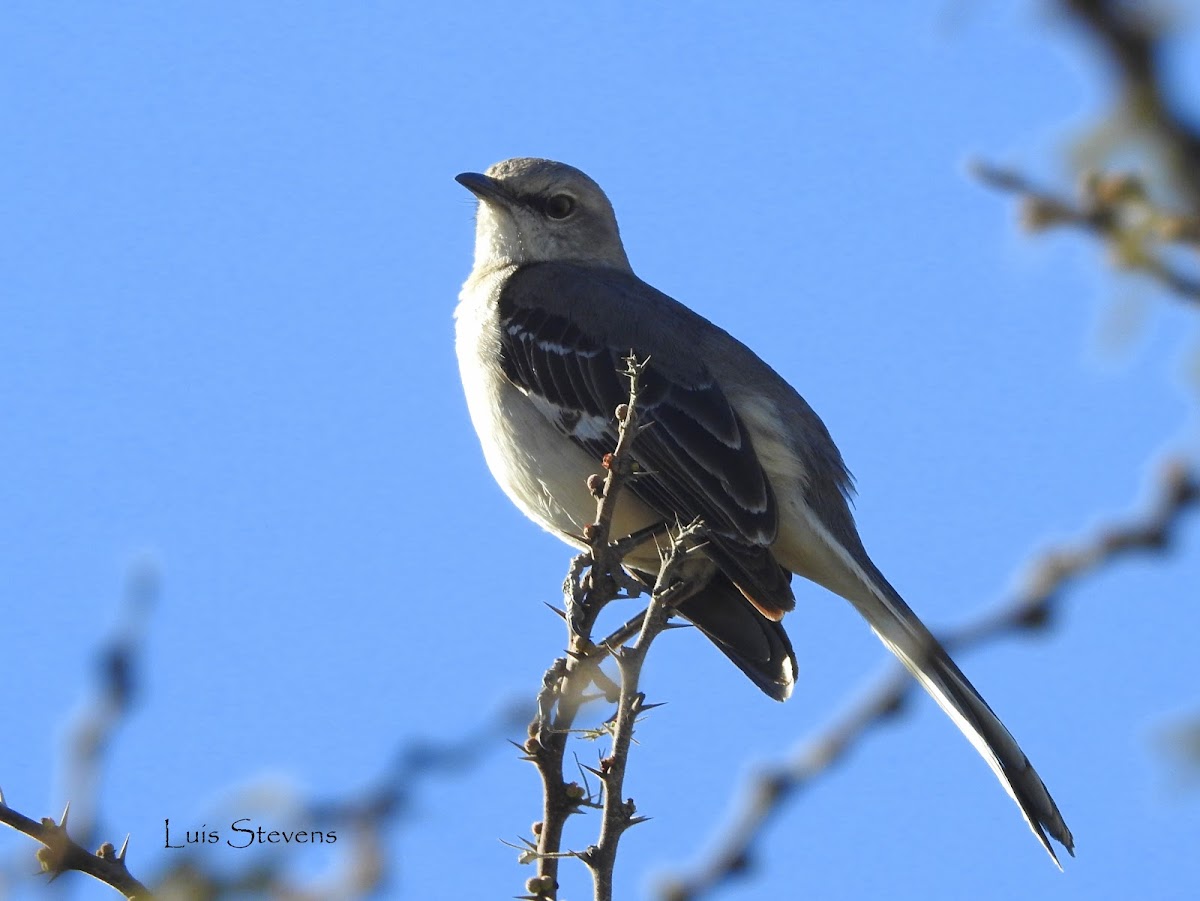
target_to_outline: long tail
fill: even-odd
[[[1060,870],[1061,866],[1046,833],[1060,843],[1074,856],[1074,840],[1048,790],[1014,738],[933,635],[862,551],[854,555],[826,534],[826,545],[836,561],[826,558],[817,568],[824,571],[810,576],[849,600],[866,620],[877,635],[952,720],[982,756],[1021,811],[1027,823]]]

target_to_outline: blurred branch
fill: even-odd
[[[148,557],[134,562],[127,573],[120,623],[113,636],[100,650],[95,664],[99,693],[95,700],[88,702],[71,729],[66,747],[65,792],[74,810],[73,821],[84,845],[93,845],[96,835],[100,792],[106,755],[119,727],[130,714],[139,691],[137,675],[146,625],[161,593],[161,574],[155,562]]]
[[[1118,112],[1126,121],[1127,129],[1152,138],[1156,142],[1192,216],[1200,215],[1200,132],[1183,118],[1167,97],[1162,73],[1161,48],[1163,28],[1153,18],[1148,6],[1123,0],[1060,0],[1060,7],[1100,48],[1117,73],[1119,91]]]
[[[254,894],[293,899],[362,898],[377,892],[390,874],[391,859],[384,849],[386,830],[413,814],[415,790],[433,775],[465,772],[498,746],[496,739],[509,736],[529,718],[528,704],[509,704],[475,730],[450,740],[413,739],[403,744],[378,782],[353,798],[312,802],[289,813],[292,819],[343,828],[337,872],[323,883],[293,884],[285,870],[287,859],[279,854],[257,857],[247,866],[232,871],[208,865],[197,852],[205,846],[170,852],[170,864],[152,881],[156,893],[164,897],[213,899]],[[53,879],[71,870],[87,873],[131,898],[151,899],[155,895],[128,871],[125,860],[128,837],[119,852],[107,842],[94,854],[87,852],[97,827],[101,783],[108,749],[138,694],[137,666],[143,647],[145,624],[160,592],[160,573],[150,562],[140,560],[128,573],[120,626],[98,654],[99,696],[89,701],[71,729],[66,746],[66,780],[72,835],[68,834],[67,811],[58,823],[49,818],[33,819],[8,806],[0,793],[0,821],[43,844],[36,856],[42,871]]]
[[[102,843],[94,855],[85,849],[96,841],[99,795],[105,755],[118,729],[130,713],[137,692],[136,667],[148,618],[160,591],[160,573],[152,561],[145,559],[135,562],[127,573],[121,624],[101,652],[97,664],[99,697],[85,706],[67,744],[66,784],[69,801],[59,823],[48,817],[36,821],[7,806],[0,794],[0,821],[43,844],[36,854],[40,869],[53,879],[70,870],[83,872],[123,893],[127,898],[151,898],[149,890],[129,873],[124,859],[129,838],[118,853],[111,843]],[[79,840],[68,835],[67,820],[73,804],[72,827]]]
[[[997,611],[984,614],[966,626],[940,636],[947,650],[960,651],[990,643],[1011,634],[1027,634],[1046,627],[1061,607],[1065,590],[1074,582],[1135,552],[1166,553],[1187,509],[1200,503],[1200,478],[1180,459],[1169,460],[1162,466],[1150,514],[1139,520],[1107,526],[1076,546],[1053,549],[1036,557],[1029,566],[1025,587]],[[756,775],[743,791],[742,808],[720,837],[715,852],[690,875],[668,879],[659,891],[664,901],[695,901],[748,871],[755,857],[755,848],[769,823],[789,801],[836,764],[842,762],[867,733],[898,713],[915,690],[915,682],[897,665],[857,703],[848,707],[827,729],[805,743],[792,758]]]
[[[205,865],[200,856],[205,846],[183,853],[153,882],[163,896],[201,898],[241,897],[249,893],[292,899],[362,898],[380,892],[393,876],[394,859],[385,851],[387,832],[414,815],[416,790],[433,776],[459,774],[476,766],[497,747],[498,741],[522,726],[529,716],[528,704],[507,704],[474,730],[451,740],[414,739],[404,742],[377,783],[350,798],[312,801],[287,814],[291,820],[338,830],[339,866],[324,882],[318,879],[299,884],[292,882],[284,870],[286,856],[278,854],[235,871]],[[246,805],[244,800],[232,805],[243,811]]]
[[[1072,200],[1037,187],[1021,174],[976,161],[971,167],[974,175],[987,185],[1019,196],[1021,203],[1021,224],[1027,231],[1036,232],[1063,226],[1074,226],[1094,235],[1107,246],[1112,263],[1118,267],[1146,274],[1173,293],[1193,303],[1200,303],[1200,279],[1177,269],[1164,256],[1163,245],[1184,244],[1200,249],[1200,219],[1161,210],[1152,203],[1141,180],[1130,174],[1088,174],[1082,179],[1078,199]]]
[[[1168,96],[1163,76],[1162,47],[1166,30],[1149,5],[1112,0],[1057,0],[1056,8],[1096,46],[1115,74],[1116,92],[1113,114],[1082,141],[1077,151],[1085,171],[1076,200],[1037,187],[1020,174],[984,164],[975,167],[976,174],[989,186],[1020,196],[1022,223],[1030,232],[1065,226],[1080,228],[1103,242],[1114,266],[1147,275],[1176,296],[1200,304],[1200,273],[1180,267],[1178,248],[1200,252],[1200,132],[1184,118]],[[1132,157],[1146,163],[1138,173],[1104,173],[1093,171],[1116,157]]]
[[[1160,731],[1156,738],[1156,742],[1162,754],[1169,759],[1170,773],[1176,789],[1193,790],[1200,784],[1200,716],[1194,715],[1189,718],[1183,719]]]

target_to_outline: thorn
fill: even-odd
[[[68,801],[65,807],[59,822],[57,824],[59,828],[65,831],[67,826],[68,819],[70,808],[70,801]]]
[[[532,735],[524,741],[515,741],[509,738],[509,744],[513,746],[524,755],[521,759],[524,761],[532,761],[533,757],[533,753],[536,748],[536,743],[540,743],[541,739],[541,733],[547,726],[545,722],[541,722],[538,726],[538,732]]]
[[[640,713],[651,710],[658,707],[664,706],[669,702],[656,702],[647,704],[643,703],[637,708],[637,712]]]
[[[117,862],[124,863],[130,839],[130,834],[128,833],[116,857]]]
[[[565,621],[567,617],[566,612],[547,602],[544,602],[546,607],[556,614]]]
[[[3,791],[4,790],[0,789],[0,807],[8,807],[4,797]]]
[[[522,837],[518,839],[520,845],[502,838],[499,840],[501,844],[509,848],[520,851],[524,854],[530,851],[536,851],[536,846],[526,838]]]
[[[531,754],[529,748],[524,744],[523,744],[510,739],[508,741],[521,752],[518,758],[519,760],[536,763],[536,757]]]
[[[599,778],[604,779],[606,774],[600,770],[587,765],[582,765],[581,763],[581,767]]]
[[[687,629],[694,628],[693,624],[689,622],[668,622],[663,627],[663,631],[666,631],[678,629]]]
[[[652,817],[639,815],[630,818],[627,823],[627,827],[631,827],[652,819]]]

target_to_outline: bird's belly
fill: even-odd
[[[595,501],[586,488],[586,479],[593,473],[602,471],[602,467],[575,447],[548,422],[516,388],[504,381],[489,386],[496,401],[487,405],[487,409],[471,411],[489,468],[501,488],[526,515],[553,531],[578,536],[594,517]]]
[[[586,486],[591,474],[604,474],[603,466],[556,429],[519,390],[504,380],[488,386],[498,402],[470,405],[472,418],[480,437],[486,461],[497,483],[524,514],[565,540],[578,545],[586,525],[595,520],[597,501]],[[611,534],[616,538],[653,524],[659,518],[631,494],[627,493],[619,500]],[[497,415],[499,410],[507,411],[507,415]]]

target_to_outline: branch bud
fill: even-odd
[[[546,874],[529,878],[526,883],[526,890],[531,895],[537,897],[549,897],[557,886],[555,880]]]
[[[588,477],[586,484],[588,489],[592,496],[598,499],[604,497],[604,488],[605,478],[598,474],[593,474]]]

